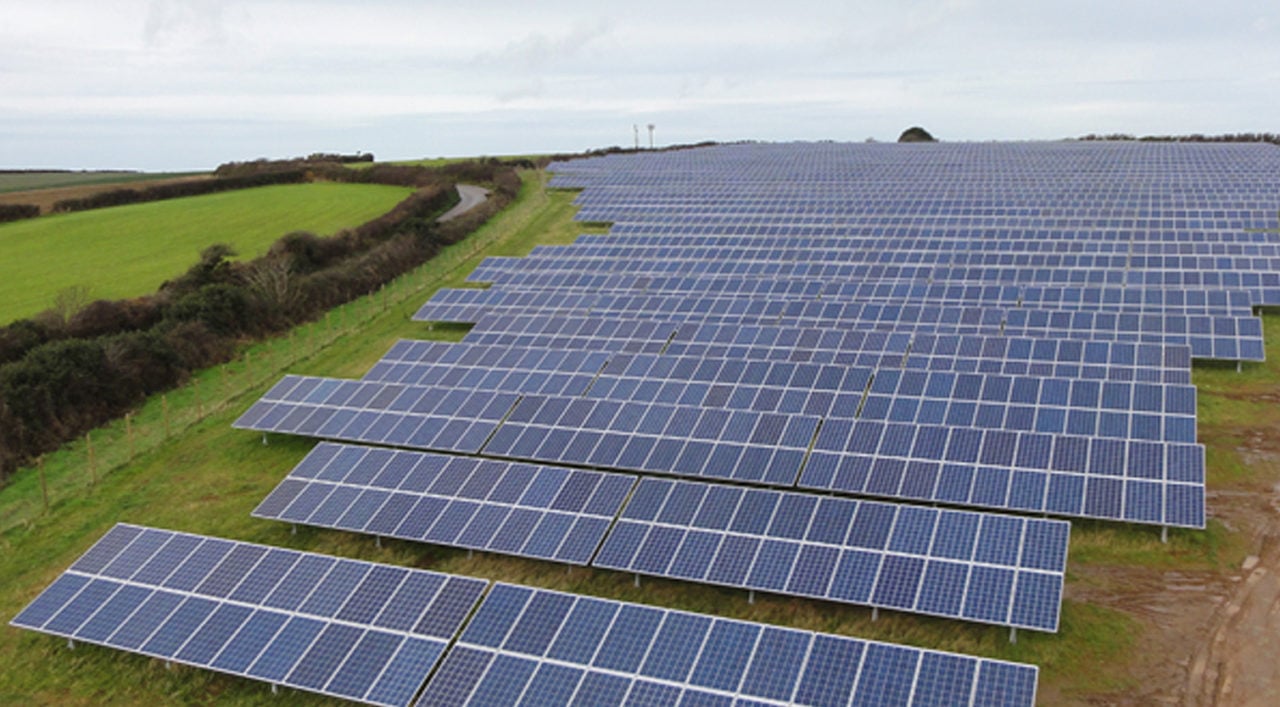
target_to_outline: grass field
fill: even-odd
[[[261,255],[272,242],[289,231],[305,230],[326,234],[361,223],[382,214],[411,193],[410,189],[385,186],[318,183],[274,186],[45,217],[0,226],[0,324],[31,315],[50,307],[60,291],[76,286],[86,286],[92,299],[126,298],[154,292],[162,282],[180,274],[196,262],[202,249],[215,243],[230,243],[243,258]]]
[[[87,185],[130,184],[149,181],[166,180],[193,175],[199,173],[152,173],[123,171],[119,172],[103,171],[40,172],[20,172],[0,173],[0,194],[6,193]]]
[[[1126,689],[1132,679],[1124,667],[1142,627],[1122,611],[1068,599],[1063,605],[1061,630],[1056,636],[1023,631],[1015,645],[1002,628],[885,612],[874,622],[870,609],[771,596],[748,603],[746,592],[648,578],[636,589],[630,575],[499,556],[398,541],[375,544],[370,537],[301,527],[295,536],[287,525],[251,518],[249,513],[315,442],[276,436],[264,447],[258,435],[230,429],[230,423],[285,370],[295,373],[351,377],[363,374],[398,337],[457,340],[462,330],[436,327],[432,332],[408,319],[433,288],[458,285],[482,255],[521,255],[538,243],[566,243],[584,229],[570,222],[572,194],[539,190],[535,176],[528,174],[520,200],[471,238],[495,243],[456,269],[437,261],[406,277],[417,287],[395,305],[369,300],[352,304],[333,319],[348,323],[349,331],[299,363],[282,353],[317,336],[316,324],[293,338],[256,347],[250,352],[258,367],[257,379],[220,409],[88,486],[83,445],[54,456],[47,466],[51,486],[77,489],[59,495],[49,513],[30,515],[40,504],[39,486],[29,470],[0,493],[0,517],[30,517],[16,524],[0,523],[0,617],[7,621],[116,521],[125,521],[395,564],[433,569],[798,627],[1032,663],[1041,666],[1041,693],[1078,703]],[[207,704],[264,705],[329,703],[315,695],[291,692],[275,697],[265,684],[177,666],[90,645],[68,650],[63,640],[0,626],[0,703],[93,705],[100,704]],[[1068,588],[1086,568],[1125,564],[1214,572],[1238,563],[1242,552],[1234,532],[1213,521],[1207,533],[1173,531],[1166,546],[1156,530],[1103,523],[1073,523]],[[1225,390],[1276,379],[1278,317],[1268,317],[1270,364],[1248,368],[1242,375],[1211,372],[1209,384]],[[202,375],[203,405],[215,405],[214,391],[246,376],[244,361]],[[156,400],[137,414],[137,425],[155,427],[162,408]],[[174,410],[189,412],[195,403],[190,391],[173,395]],[[272,370],[268,362],[283,357],[287,360]]]

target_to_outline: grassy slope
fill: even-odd
[[[265,448],[255,434],[230,430],[229,424],[268,384],[264,382],[227,410],[180,434],[170,443],[113,473],[85,495],[56,504],[51,513],[0,535],[0,617],[11,617],[116,521],[128,521],[364,559],[492,578],[767,622],[1034,663],[1042,667],[1041,680],[1057,694],[1077,697],[1124,688],[1124,656],[1139,625],[1119,612],[1071,601],[1065,602],[1058,635],[1021,632],[1017,644],[1008,643],[1006,629],[885,612],[873,623],[869,609],[763,595],[750,605],[744,592],[647,578],[637,590],[630,575],[499,556],[396,541],[376,547],[370,538],[348,533],[302,528],[293,536],[286,525],[250,518],[249,512],[314,444],[307,440],[273,437]],[[87,645],[69,652],[62,641],[29,632],[0,627],[0,703],[119,704],[280,704],[264,684],[180,667],[167,672],[160,662]],[[1172,532],[1169,545],[1160,545],[1158,531],[1100,523],[1074,523],[1071,563],[1140,563],[1175,568],[1221,568],[1236,561],[1229,532],[1217,525],[1208,533]],[[428,331],[408,320],[422,297],[367,318],[356,331],[290,371],[341,376],[359,376],[399,337],[457,339],[458,329]],[[486,253],[520,255],[537,243],[566,242],[583,229],[565,221],[572,213],[567,193],[543,194],[527,182],[522,200],[487,228],[500,230],[503,240]],[[28,480],[0,494],[0,517],[9,503],[38,501],[38,488]],[[1221,376],[1220,386],[1246,385],[1253,376],[1276,376],[1274,363],[1238,377]],[[324,703],[320,697],[290,692],[289,703]],[[438,281],[445,286],[459,284],[468,266]],[[1271,320],[1267,331],[1280,331],[1280,321]]]
[[[196,261],[201,250],[214,243],[230,243],[242,257],[258,256],[275,240],[291,230],[307,230],[325,234],[359,224],[387,211],[412,191],[398,187],[320,183],[275,186],[46,217],[0,226],[0,324],[28,316],[50,307],[60,290],[86,284],[93,299],[133,297],[152,292],[164,281],[181,273]]]

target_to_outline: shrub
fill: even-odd
[[[40,206],[29,204],[0,204],[0,223],[4,223],[38,217],[40,214]]]
[[[206,326],[212,333],[223,336],[232,336],[253,330],[254,326],[250,319],[250,304],[244,288],[227,283],[211,283],[180,297],[167,308],[164,318],[177,322],[199,322]]]

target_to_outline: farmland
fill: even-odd
[[[1098,522],[1075,522],[1061,630],[1058,635],[1024,634],[1012,645],[1003,629],[890,613],[874,621],[869,609],[766,596],[749,605],[744,592],[650,579],[634,588],[630,575],[523,560],[403,542],[376,544],[367,537],[284,525],[251,518],[249,512],[314,444],[309,440],[273,437],[265,448],[257,435],[230,430],[230,422],[285,371],[312,375],[359,376],[399,337],[457,339],[459,329],[427,330],[407,318],[435,287],[456,286],[482,255],[519,255],[536,243],[567,242],[584,229],[570,222],[572,194],[540,191],[534,174],[526,174],[521,200],[471,239],[493,244],[450,270],[443,266],[468,253],[465,242],[406,278],[419,284],[393,305],[373,299],[355,303],[336,317],[348,327],[332,343],[298,361],[290,353],[299,341],[314,341],[326,326],[312,325],[294,337],[251,349],[255,375],[246,359],[202,375],[203,399],[188,392],[173,396],[175,410],[190,412],[199,404],[216,410],[88,487],[85,448],[71,448],[48,463],[50,485],[76,487],[75,493],[58,493],[51,511],[14,526],[0,524],[0,615],[11,616],[117,520],[410,566],[422,567],[787,625],[1040,664],[1042,700],[1047,703],[1116,702],[1135,695],[1166,696],[1184,694],[1177,670],[1169,668],[1203,643],[1216,620],[1215,607],[1199,594],[1166,587],[1173,577],[1227,597],[1240,590],[1238,569],[1268,521],[1255,509],[1280,478],[1275,465],[1253,463],[1262,440],[1276,438],[1274,415],[1255,414],[1277,390],[1280,317],[1266,315],[1268,363],[1236,371],[1203,366],[1194,372],[1201,391],[1202,441],[1209,447],[1212,518],[1208,533],[1174,531],[1163,545],[1157,531]],[[3,628],[0,657],[0,700],[41,703],[278,704],[266,685],[192,669],[166,669],[161,662],[86,645],[69,652],[62,640]],[[0,518],[40,504],[40,489],[29,471],[0,495]],[[138,424],[158,425],[161,406],[154,400],[138,415]],[[324,704],[325,699],[289,692],[289,703]],[[209,390],[231,391],[222,408]]]
[[[53,216],[0,226],[0,323],[30,316],[50,307],[60,292],[72,287],[85,287],[91,299],[127,298],[152,292],[164,281],[178,275],[195,262],[201,250],[215,243],[229,243],[242,258],[258,255],[284,233],[300,229],[325,234],[362,223],[387,211],[412,191],[399,187],[319,183],[268,187]]]
[[[195,176],[191,173],[152,173],[125,171],[14,171],[0,173],[0,194],[37,190],[66,188],[84,186],[124,185],[168,180]]]

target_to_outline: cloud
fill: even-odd
[[[236,3],[225,0],[150,0],[142,30],[143,41],[149,47],[195,46],[200,47],[216,47],[228,45],[235,33],[233,18],[243,21],[245,9]]]
[[[140,157],[187,167],[220,151],[229,158],[280,153],[273,145],[310,144],[303,150],[349,149],[348,144],[397,146],[400,155],[522,152],[631,143],[631,124],[656,122],[658,140],[838,138],[894,138],[907,125],[920,123],[947,139],[1055,138],[1102,131],[1179,133],[1263,130],[1273,121],[1274,86],[1280,79],[1273,0],[1243,0],[1229,12],[1191,0],[1082,1],[1066,6],[1011,0],[905,0],[901,3],[739,0],[708,2],[660,0],[619,9],[591,0],[552,0],[537,4],[492,0],[368,0],[359,4],[333,0],[45,0],[8,7],[0,33],[0,149],[6,162],[94,166],[88,158],[126,167]],[[146,134],[172,135],[163,148]],[[130,129],[141,137],[125,141],[117,135]]]

